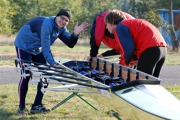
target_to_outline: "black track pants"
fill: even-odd
[[[140,56],[139,61],[138,59],[137,70],[139,70],[148,74],[152,75],[156,77],[159,77],[160,72],[163,65],[165,61],[167,52],[167,48],[165,47],[153,47],[146,49]]]

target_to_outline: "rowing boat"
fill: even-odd
[[[93,58],[91,63],[90,64],[91,68],[97,70],[101,72],[105,70],[106,73],[110,76],[114,78],[115,77],[120,77],[129,82],[125,83],[127,84],[122,84],[112,87],[111,88],[110,92],[108,91],[111,97],[112,98],[107,99],[107,103],[105,103],[105,105],[110,104],[115,104],[118,106],[115,111],[118,111],[124,115],[129,119],[135,120],[145,120],[150,119],[154,120],[158,119],[179,120],[180,118],[180,101],[171,93],[163,87],[160,84],[161,80],[160,79],[142,72],[132,68],[126,67],[116,63],[109,62],[105,60],[101,59]],[[64,65],[71,64],[70,66],[74,66],[73,62],[78,62],[76,61],[72,61],[67,63]],[[116,98],[117,103],[111,103],[111,99],[113,99],[113,102]],[[79,64],[82,62],[78,63]]]
[[[155,77],[142,72],[137,70],[130,67],[126,67],[119,64],[110,62],[106,60],[102,59],[93,58],[89,64],[87,61],[69,61],[59,65],[58,67],[56,66],[44,65],[36,63],[31,64],[32,62],[20,60],[16,60],[16,65],[19,61],[24,62],[25,70],[29,70],[31,78],[33,79],[33,76],[40,77],[40,81],[42,82],[42,92],[51,91],[61,91],[77,93],[82,92],[87,93],[89,96],[108,107],[111,108],[125,117],[125,119],[134,120],[169,120],[180,120],[180,101],[170,92],[160,85],[161,79]],[[59,86],[50,88],[43,87],[50,83],[55,83],[59,83],[63,85]],[[110,107],[115,104],[116,108]],[[105,82],[109,80],[112,82]],[[90,94],[94,92],[96,94]],[[104,101],[103,103],[100,101]]]

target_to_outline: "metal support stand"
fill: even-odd
[[[51,109],[52,110],[54,110],[69,100],[76,95],[78,97],[90,106],[94,109],[97,110],[96,108],[87,101],[81,97],[78,93],[79,92],[73,92],[72,94],[60,102]]]
[[[119,117],[119,114],[113,110],[110,110],[110,114],[111,114],[119,120],[123,120]]]

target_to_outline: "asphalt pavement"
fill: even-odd
[[[161,81],[161,85],[164,86],[169,86],[180,85],[180,65],[172,65],[170,66],[163,66],[160,76]],[[20,77],[20,73],[16,71],[15,67],[0,67],[0,85],[7,84],[18,84]]]

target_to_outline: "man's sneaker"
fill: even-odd
[[[45,113],[50,111],[51,110],[47,109],[41,104],[42,105],[35,105],[37,106],[33,105],[32,106],[30,112],[31,113],[33,114],[38,113]]]
[[[18,111],[17,109],[17,114],[20,115],[28,115],[28,111],[27,108],[19,106]]]

